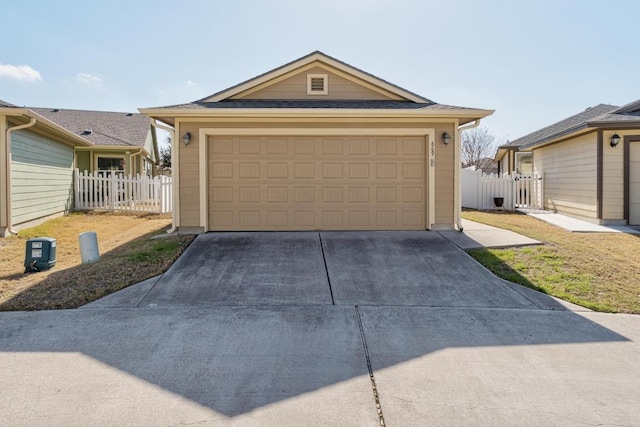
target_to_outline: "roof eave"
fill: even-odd
[[[589,122],[588,126],[592,128],[605,129],[609,130],[610,129],[635,129],[640,128],[640,116],[637,121],[620,121],[598,122]]]
[[[250,117],[305,117],[314,118],[319,117],[370,116],[397,117],[420,117],[449,118],[481,119],[493,114],[495,110],[463,109],[429,109],[347,109],[325,108],[301,109],[278,109],[274,108],[238,109],[219,108],[197,109],[139,109],[140,112],[152,118],[168,117],[185,118],[231,117],[235,116]]]
[[[567,130],[563,132],[558,133],[551,136],[532,143],[525,144],[519,147],[519,151],[531,151],[534,149],[540,148],[569,138],[592,132],[597,129],[589,126],[585,123]]]
[[[23,116],[29,118],[36,118],[36,124],[42,124],[58,133],[63,135],[66,137],[71,139],[72,145],[77,146],[92,146],[93,144],[81,137],[71,132],[65,128],[47,119],[35,112],[27,108],[0,108],[0,115],[13,116]]]
[[[495,156],[494,157],[494,161],[499,162],[509,150],[508,148],[500,147],[499,147],[496,152]]]

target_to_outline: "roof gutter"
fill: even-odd
[[[172,226],[167,232],[168,234],[173,233],[177,230],[177,224],[179,219],[178,202],[178,194],[179,190],[178,175],[177,147],[174,128],[160,124],[156,119],[150,117],[151,126],[168,132],[171,134],[172,152],[172,191],[173,195],[172,200]]]
[[[474,122],[466,124],[462,126],[458,127],[458,131],[463,131],[472,129],[477,127],[480,125],[481,119],[476,119]]]
[[[6,229],[9,234],[18,234],[12,227],[12,196],[11,173],[12,162],[11,157],[11,134],[16,131],[31,127],[36,124],[36,117],[31,117],[29,123],[12,127],[6,130],[6,156],[7,162],[5,170],[6,175],[5,180],[7,187],[6,192],[7,196],[6,205],[6,212],[7,224]]]

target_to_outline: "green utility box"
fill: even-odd
[[[29,239],[26,243],[26,253],[24,265],[25,267],[25,272],[33,272],[47,270],[56,265],[56,239],[47,237],[41,237],[39,238]]]

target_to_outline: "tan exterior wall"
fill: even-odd
[[[199,180],[199,127],[209,127],[211,124],[181,124],[176,129],[176,137],[179,142],[179,192],[180,222],[179,227],[200,227],[200,203]],[[191,132],[191,143],[186,147],[182,144],[181,139],[186,132]]]
[[[508,151],[499,162],[499,167],[500,173],[501,175],[510,174],[509,168],[508,155]]]
[[[240,94],[231,99],[265,99],[269,100],[278,99],[335,100],[389,100],[391,98],[354,82],[320,67],[315,67],[258,90],[248,94]],[[328,95],[307,95],[307,74],[327,74],[328,80]]]
[[[435,223],[442,228],[452,228],[454,224],[454,201],[455,197],[454,184],[454,142],[445,147],[441,140],[442,133],[446,131],[451,135],[455,135],[455,127],[453,123],[432,123],[424,121],[410,120],[396,120],[383,122],[379,119],[357,121],[345,119],[288,122],[284,121],[242,122],[223,122],[219,121],[203,122],[179,122],[176,129],[177,139],[187,132],[191,132],[191,142],[186,148],[181,142],[179,148],[179,190],[180,222],[177,227],[200,227],[199,162],[199,128],[206,128],[313,128],[365,128],[369,129],[410,128],[435,128],[436,165],[435,170]]]
[[[624,220],[624,150],[622,141],[615,149],[610,146],[610,140],[615,131],[603,131],[603,187],[602,216],[603,220]],[[633,132],[617,132],[621,136],[621,141],[624,140],[624,136],[634,134]]]
[[[565,214],[593,219],[597,219],[597,133],[593,132],[588,134],[533,150],[534,168],[534,173],[539,174],[544,173],[544,207]]]
[[[456,168],[460,168],[460,165],[455,165],[455,149],[456,143],[452,140],[446,147],[442,142],[441,136],[445,131],[454,138],[456,133],[453,124],[438,124],[433,126],[435,129],[435,145],[436,149],[435,168],[435,219],[434,228],[451,228],[454,224],[454,210],[455,188],[454,172]]]

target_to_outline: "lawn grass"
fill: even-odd
[[[621,233],[572,233],[520,213],[464,211],[462,216],[466,219],[510,230],[543,242],[543,246],[500,249],[478,249],[469,251],[470,255],[497,275],[507,280],[530,287],[579,305],[598,311],[633,313],[640,314],[640,236]]]
[[[163,273],[187,247],[193,239],[194,235],[181,235],[167,236],[165,232],[170,226],[171,220],[167,215],[90,212],[72,214],[46,222],[39,226],[20,231],[18,236],[0,239],[0,310],[34,310],[75,308],[136,283]],[[33,273],[24,273],[25,244],[27,239],[40,236],[52,237],[57,240],[57,265],[48,271]],[[86,231],[96,231],[98,238],[98,244],[101,257],[99,262],[91,265],[81,265],[78,235]],[[150,239],[161,234],[162,238]]]

